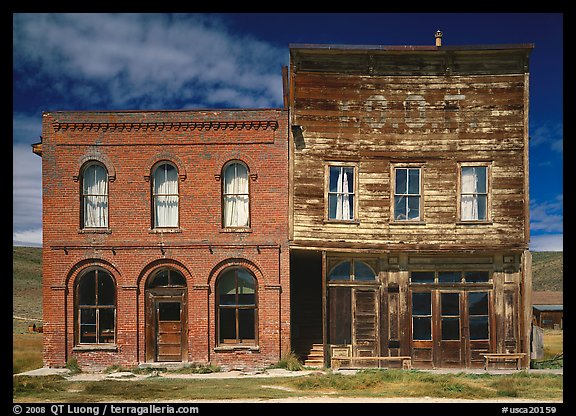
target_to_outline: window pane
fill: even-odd
[[[477,197],[474,195],[461,195],[461,220],[478,220],[478,208]]]
[[[80,308],[80,343],[96,343],[96,309],[92,308]]]
[[[486,178],[487,168],[485,167],[473,167],[476,178],[476,192],[479,193],[483,194],[487,193],[487,182]]]
[[[432,340],[431,333],[431,317],[413,317],[413,340]]]
[[[411,272],[411,282],[414,283],[433,283],[434,281],[434,272],[430,271],[413,271],[415,272]]]
[[[477,181],[474,169],[473,167],[461,167],[461,193],[465,194],[476,193],[477,191]]]
[[[160,302],[158,305],[158,319],[163,322],[168,321],[180,321],[181,306],[181,302]]]
[[[108,212],[107,208],[108,202],[108,198],[106,195],[100,196],[89,195],[84,197],[84,205],[83,209],[84,219],[84,227],[107,227],[107,220]]]
[[[459,293],[441,293],[441,313],[443,316],[450,315],[460,315],[459,299],[460,299]]]
[[[407,197],[408,205],[408,219],[411,220],[419,219],[420,215],[419,213],[420,211],[420,197],[410,196],[411,197]]]
[[[178,196],[164,196],[160,195],[155,197],[155,227],[178,227]]]
[[[438,274],[438,282],[440,283],[461,282],[462,274],[462,272],[458,271],[440,271]]]
[[[408,193],[411,194],[420,194],[420,179],[419,181],[420,174],[420,170],[418,169],[409,169],[408,172],[409,172],[408,185]]]
[[[412,315],[431,315],[431,292],[424,292],[420,293],[412,293]]]
[[[329,194],[328,198],[329,208],[329,218],[332,219],[336,219],[337,215],[337,204],[338,198],[336,194]]]
[[[365,263],[361,261],[354,261],[354,279],[357,280],[375,280],[375,274],[373,270]]]
[[[470,340],[485,340],[489,339],[488,316],[470,316],[469,320],[470,334]]]
[[[394,216],[395,220],[406,220],[407,218],[407,200],[405,196],[395,196]]]
[[[401,169],[399,168],[395,170],[396,174],[396,178],[395,191],[396,194],[406,194],[407,192],[407,169]]]
[[[168,271],[169,270],[166,269],[159,271],[153,278],[149,285],[150,289],[151,288],[162,286],[168,286],[169,282],[168,277]]]
[[[239,329],[239,334],[240,342],[248,340],[255,340],[255,313],[254,309],[238,309],[238,315],[239,323],[238,321]]]
[[[490,277],[490,273],[487,271],[466,271],[464,275],[465,277],[465,281],[468,282],[488,282]]]
[[[90,271],[81,277],[79,284],[78,291],[78,305],[96,305],[96,282],[95,271]]]
[[[221,308],[219,315],[219,333],[220,337],[219,341],[223,342],[226,340],[236,340],[236,309],[227,309]]]
[[[170,284],[173,286],[186,286],[186,280],[182,274],[174,270],[170,270]]]
[[[343,178],[342,192],[347,193],[354,193],[354,168],[350,167],[343,168],[343,170],[344,175]]]
[[[351,269],[350,265],[351,266],[350,262],[343,262],[334,268],[332,272],[331,272],[329,276],[329,280],[350,280]]]
[[[115,287],[114,282],[111,276],[107,273],[99,269],[98,276],[98,305],[109,305],[113,306],[115,303]]]
[[[442,328],[442,340],[458,340],[460,337],[459,318],[442,318],[441,322]]]
[[[487,218],[487,196],[485,195],[477,195],[476,201],[477,205],[477,209],[478,211],[477,218],[479,220],[486,220]]]
[[[488,292],[470,292],[469,294],[468,301],[469,315],[488,315]]]
[[[115,308],[101,308],[98,313],[99,317],[99,329],[100,333],[98,342],[103,343],[114,343],[114,329],[115,327],[114,322]]]
[[[329,191],[332,192],[338,192],[340,191],[338,187],[338,180],[340,176],[341,169],[340,167],[330,166],[329,170],[330,174],[329,181]]]
[[[234,269],[226,271],[218,280],[219,305],[236,305],[236,284],[235,273]]]

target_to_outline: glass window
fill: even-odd
[[[82,193],[81,197],[82,203],[82,223],[84,228],[100,228],[108,226],[108,175],[106,170],[102,165],[93,163],[85,167],[82,174]]]
[[[458,271],[442,271],[438,272],[438,282],[441,283],[456,283],[454,282],[460,283],[462,279],[462,272]]]
[[[351,262],[349,261],[345,261],[334,267],[332,271],[329,275],[329,280],[350,280],[351,276]]]
[[[488,197],[487,166],[463,166],[461,169],[461,204],[460,208],[461,214],[461,220],[466,221],[483,221],[487,220],[487,201]]]
[[[460,293],[441,293],[441,326],[442,340],[458,340],[460,337]]]
[[[489,296],[488,292],[468,292],[468,308],[469,320],[470,340],[485,340],[489,339]]]
[[[413,340],[431,340],[432,336],[431,325],[432,321],[431,292],[417,292],[412,294],[412,326]]]
[[[355,260],[354,263],[354,280],[367,281],[376,279],[375,273],[371,267],[363,261],[359,261]]]
[[[183,275],[179,272],[173,269],[168,268],[164,268],[156,272],[151,279],[147,282],[147,288],[168,287],[179,287],[186,286],[186,280]]]
[[[394,219],[398,221],[407,220],[421,220],[420,207],[421,195],[420,172],[420,168],[395,168],[395,184],[394,207]]]
[[[435,276],[435,272],[431,271],[413,271],[410,275],[410,279],[412,283],[434,283]]]
[[[464,273],[465,281],[469,283],[473,283],[488,282],[490,278],[490,273],[487,271],[467,271],[465,272]]]
[[[80,277],[76,285],[76,293],[77,321],[78,335],[77,339],[80,344],[90,344],[111,343],[115,343],[115,318],[116,310],[115,306],[116,294],[115,284],[111,275],[102,269],[98,268],[87,272]]]
[[[354,220],[355,216],[354,210],[355,204],[355,191],[354,186],[355,182],[354,173],[354,167],[336,166],[330,166],[329,171],[328,211],[328,219],[345,220]]]
[[[223,178],[223,227],[250,227],[249,201],[249,178],[248,169],[242,162],[234,162],[227,165],[224,169]]]
[[[231,268],[223,272],[218,279],[217,283],[216,292],[218,308],[218,341],[222,344],[228,343],[233,344],[255,344],[256,340],[256,281],[252,274],[247,270],[242,268]]]
[[[178,227],[178,205],[179,201],[178,186],[178,173],[176,168],[172,165],[168,163],[163,163],[154,170],[153,181],[154,227]]]

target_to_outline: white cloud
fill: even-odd
[[[13,232],[20,234],[32,229],[41,229],[42,219],[42,199],[41,158],[33,153],[29,144],[14,144],[13,149]]]
[[[547,234],[541,235],[531,236],[530,247],[529,245],[531,251],[563,251],[563,234]]]
[[[14,43],[14,68],[27,76],[22,82],[28,85],[37,85],[88,106],[101,106],[128,109],[155,108],[186,108],[219,101],[211,97],[212,91],[233,90],[237,94],[230,94],[226,107],[279,107],[282,103],[281,65],[287,64],[287,55],[284,48],[278,48],[249,36],[230,33],[221,21],[213,16],[191,14],[181,15],[149,14],[52,14],[15,14],[13,27]],[[45,79],[53,81],[47,85]]]
[[[563,154],[563,127],[562,123],[546,123],[536,127],[532,132],[530,136],[530,145],[533,147],[544,145],[548,146],[554,151]]]
[[[42,246],[42,229],[37,227],[36,229],[26,230],[17,232],[13,232],[13,245],[24,246]]]
[[[530,228],[534,231],[540,231],[550,233],[557,233],[563,231],[563,194],[559,194],[551,201],[547,201],[539,202],[536,200],[531,201],[530,208]]]

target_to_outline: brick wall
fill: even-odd
[[[43,244],[44,360],[46,366],[62,366],[74,356],[83,368],[101,369],[114,364],[133,366],[146,361],[145,281],[159,267],[169,266],[181,272],[186,279],[187,317],[187,361],[233,366],[255,367],[277,362],[285,348],[290,346],[288,231],[288,153],[287,111],[275,109],[251,110],[116,112],[55,112],[43,114]],[[250,270],[257,280],[258,346],[250,349],[219,349],[216,340],[215,280],[220,272],[229,266],[241,266]],[[75,336],[75,317],[74,282],[89,268],[98,265],[113,276],[116,286],[116,342],[113,349],[78,347]],[[222,229],[221,176],[223,166],[230,160],[240,160],[248,166],[250,175],[250,228],[240,231]],[[108,170],[109,225],[106,230],[90,231],[82,228],[80,194],[82,166],[92,160],[100,161]],[[179,228],[161,233],[152,226],[151,173],[155,163],[166,160],[177,166],[179,175]]]

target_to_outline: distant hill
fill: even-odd
[[[532,252],[532,286],[534,291],[563,291],[563,252]]]

